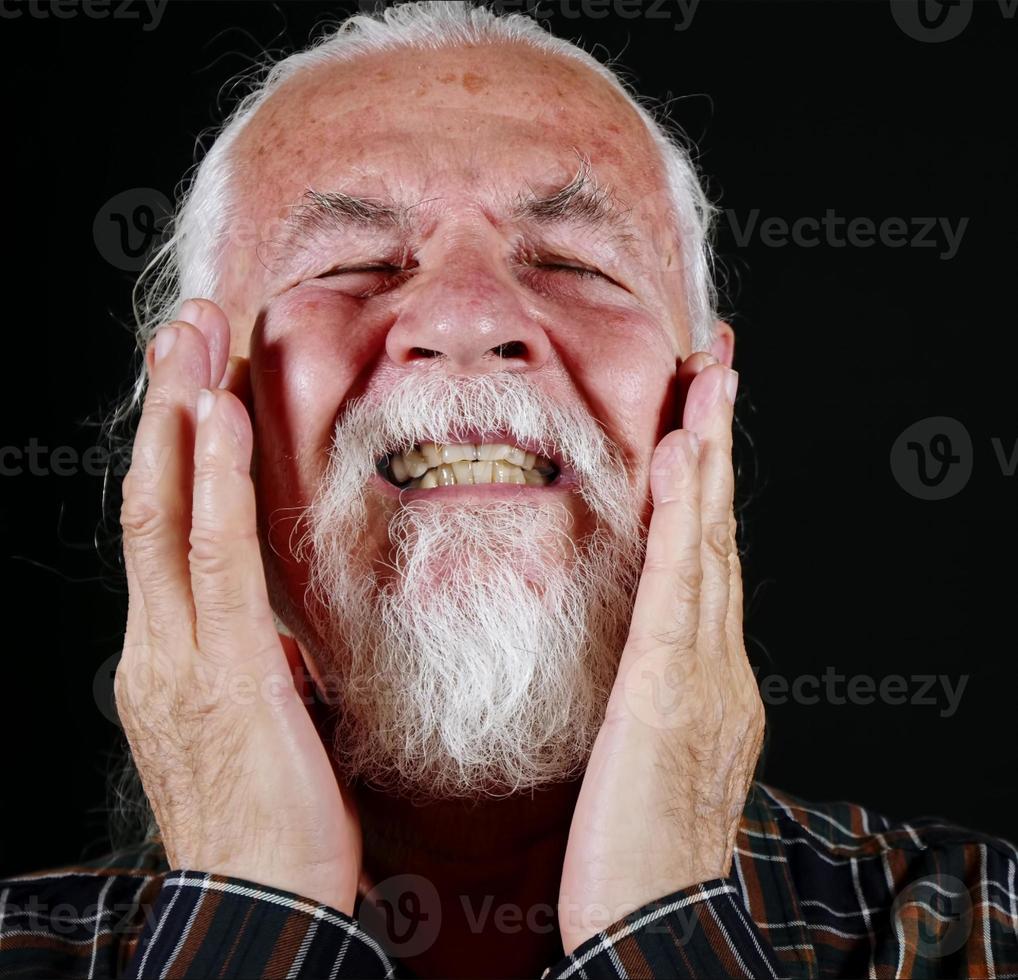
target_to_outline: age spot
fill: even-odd
[[[487,80],[484,76],[471,72],[465,72],[462,79],[462,83],[465,90],[472,94],[479,92],[485,88],[487,84]]]

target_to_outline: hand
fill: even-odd
[[[115,684],[117,706],[141,779],[159,825],[170,866],[240,878],[294,892],[352,915],[361,863],[361,834],[355,809],[339,785],[328,754],[293,680],[301,656],[293,646],[284,652],[269,603],[257,535],[254,489],[249,475],[253,437],[246,407],[228,387],[219,388],[227,368],[230,332],[225,314],[212,302],[201,300],[185,303],[179,320],[161,329],[145,355],[151,378],[124,488],[122,517],[130,600],[125,645]]]
[[[567,952],[637,908],[680,889],[730,873],[735,836],[762,743],[764,711],[743,644],[741,575],[735,540],[731,425],[736,375],[709,355],[695,354],[680,366],[679,381],[689,383],[681,428],[669,433],[656,448],[650,469],[654,509],[648,533],[647,550],[628,637],[602,726],[591,754],[572,821],[559,896],[559,918],[564,948]]]

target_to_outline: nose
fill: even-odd
[[[497,257],[475,248],[458,252],[433,269],[422,269],[386,338],[386,350],[389,358],[402,367],[414,367],[419,362],[438,360],[449,373],[468,374],[536,370],[546,363],[550,352],[550,342],[544,329],[527,311],[509,270],[499,266]]]

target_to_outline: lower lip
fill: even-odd
[[[425,489],[400,489],[376,473],[371,476],[371,484],[382,493],[403,503],[425,498],[441,502],[534,499],[551,495],[556,496],[573,492],[572,481],[563,479],[564,473],[553,483],[542,487],[514,484],[495,483],[474,485],[451,485]]]

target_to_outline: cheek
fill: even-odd
[[[307,290],[273,300],[252,336],[251,369],[254,420],[259,470],[259,498],[264,507],[301,507],[309,502],[326,466],[336,415],[343,401],[359,393],[358,386],[367,375],[384,343],[384,329],[369,329],[359,321],[359,304],[328,290]]]
[[[567,368],[594,415],[608,426],[609,433],[625,452],[631,465],[638,467],[649,458],[658,440],[671,428],[674,409],[673,391],[676,363],[674,344],[668,327],[644,314],[627,311],[602,311],[589,315],[574,316],[568,331],[562,333],[561,355],[568,361]]]

